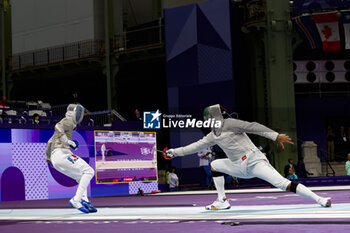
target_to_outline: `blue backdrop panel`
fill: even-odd
[[[168,43],[170,44],[166,46],[167,55],[166,53],[167,62],[168,61],[194,46],[197,42],[197,35],[196,14],[196,9],[194,6],[188,17],[186,16],[187,19],[181,30],[178,35],[173,35],[173,33],[170,34],[172,35],[166,35],[166,39],[168,37],[171,42]],[[182,8],[181,10],[180,14],[183,18],[182,13],[183,15]]]
[[[0,143],[10,143],[11,141],[11,129],[0,129]]]
[[[225,38],[222,38],[221,35],[220,35],[206,16],[204,12],[200,10],[199,6],[197,9],[197,24],[198,30],[197,28],[198,42],[199,44],[203,44],[214,47],[215,48],[220,48],[229,50],[231,48],[225,42]]]
[[[193,18],[194,16],[195,18],[196,9],[195,5],[186,5],[188,6],[184,6],[176,8],[176,10],[165,10],[166,16],[164,19],[166,25],[171,25],[171,30],[167,30],[166,35],[166,43],[167,41],[166,49],[166,53],[167,59],[169,59],[171,51],[172,51],[177,43],[179,37],[182,33],[183,30],[187,28],[192,24],[193,24],[192,29],[196,28],[194,24],[195,22]],[[176,22],[172,22],[173,19],[176,19]],[[188,36],[192,35],[191,33],[190,35],[186,35]]]
[[[196,45],[184,52],[180,55],[168,61],[167,62],[167,82],[168,88],[180,86],[185,85],[193,85],[198,83],[198,74],[197,49]]]
[[[208,23],[212,25],[213,29],[215,29],[215,33],[223,40],[227,49],[231,49],[231,31],[229,27],[228,29],[229,24],[228,21],[230,18],[229,1],[221,1],[215,0],[217,1],[210,1],[202,2],[198,4],[198,12],[201,12],[203,15],[203,19],[207,19]],[[197,18],[200,20],[200,17]],[[203,27],[199,27],[200,29]]]
[[[201,119],[203,118],[203,111],[205,107],[211,105],[219,103],[230,111],[234,110],[235,106],[235,97],[230,95],[234,89],[234,85],[232,81],[225,81],[223,82],[217,82],[213,84],[207,84],[188,86],[184,86],[179,88],[179,93],[186,93],[188,94],[179,95],[179,104],[184,113],[185,112],[190,114],[194,117]]]
[[[203,108],[209,105],[219,103],[227,107],[231,111],[235,111],[235,88],[233,76],[233,69],[232,52],[230,4],[230,0],[211,0],[181,7],[168,9],[164,10],[165,26],[166,62],[169,112],[171,114],[181,113],[184,114],[190,114],[197,118],[202,118]],[[188,138],[181,129],[171,129],[170,134],[171,147],[176,147],[182,145]],[[186,167],[193,166],[198,166],[197,159],[186,162]],[[182,166],[183,162],[177,161],[177,165]],[[194,133],[190,130],[189,135]]]
[[[128,183],[112,184],[96,184],[95,182],[91,182],[91,195],[94,196],[106,196],[106,194],[111,195],[109,196],[120,195],[128,195],[129,193],[129,185]]]
[[[198,52],[198,83],[202,84],[207,83],[211,83],[215,82],[222,81],[232,80],[232,54],[230,50],[219,49],[204,45],[199,44],[197,47],[198,49],[197,54]],[[214,68],[219,66],[221,69]]]

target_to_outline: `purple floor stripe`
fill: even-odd
[[[291,224],[275,225],[271,224],[257,225],[246,225],[243,223],[254,222],[268,222],[279,221],[295,223],[305,221],[329,221],[333,222],[338,221],[349,221],[350,215],[348,219],[296,219],[284,220],[278,219],[258,220],[254,219],[248,220],[238,220],[232,219],[231,221],[240,221],[242,225],[234,226],[224,225],[217,221],[209,220],[191,221],[187,220],[181,221],[176,220],[172,221],[145,221],[141,220],[109,221],[98,220],[94,221],[0,221],[0,232],[4,233],[33,232],[42,232],[59,233],[66,232],[79,233],[94,232],[113,233],[117,232],[140,233],[158,233],[189,232],[193,233],[214,232],[227,233],[231,232],[240,233],[252,232],[267,233],[287,232],[291,231],[296,232],[321,233],[329,233],[333,232],[340,233],[350,232],[350,224]],[[164,205],[195,204],[198,206],[204,206],[216,199],[216,195],[212,194],[210,195],[183,195],[161,196],[128,196],[106,197],[96,197],[91,199],[95,206],[132,205]],[[314,203],[313,201],[302,197],[296,196],[291,193],[286,192],[284,193],[258,193],[236,194],[228,194],[227,196],[232,206],[237,205],[265,205],[288,204],[307,204]],[[26,201],[8,202],[0,202],[0,208],[13,207],[42,207],[59,206],[63,207],[67,206],[68,199],[56,199],[54,200]],[[316,194],[333,198],[333,203],[348,203],[350,200],[350,193],[347,191],[320,191]],[[228,222],[231,220],[223,220]]]
[[[201,233],[205,232],[236,233],[240,233],[257,232],[261,233],[290,232],[291,230],[295,232],[322,233],[329,233],[334,232],[341,233],[350,232],[350,225],[346,224],[322,224],[318,225],[312,224],[275,225],[241,225],[235,226],[223,225],[215,221],[187,221],[182,222],[176,221],[98,221],[74,221],[76,222],[62,221],[58,222],[52,221],[20,222],[8,222],[0,222],[0,226],[1,232],[8,233],[29,232],[48,232],[53,233],[58,232],[81,233],[90,232],[117,233],[165,233],[182,232]]]

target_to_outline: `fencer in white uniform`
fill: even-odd
[[[78,104],[71,104],[67,107],[67,111],[63,119],[55,125],[55,132],[48,142],[46,149],[46,161],[51,163],[55,169],[77,181],[78,187],[75,196],[68,202],[71,206],[85,213],[96,212],[97,210],[91,204],[88,199],[87,192],[87,188],[94,175],[94,170],[82,159],[72,153],[70,148],[77,150],[79,143],[72,140],[73,129],[82,121],[84,114],[84,107]]]
[[[104,163],[105,161],[105,154],[106,148],[105,144],[102,144],[101,148],[102,160]]]
[[[278,142],[284,150],[284,143],[288,143],[293,144],[289,136],[284,134],[280,134],[256,122],[248,122],[232,118],[224,119],[219,104],[205,108],[204,113],[204,120],[210,119],[217,121],[221,121],[221,126],[212,128],[210,133],[205,136],[200,140],[184,147],[173,149],[169,149],[166,153],[169,158],[176,156],[183,156],[195,153],[203,149],[216,144],[220,146],[229,158],[216,160],[211,163],[211,168],[213,172],[213,177],[215,172],[221,172],[235,177],[244,178],[250,178],[257,177],[268,182],[274,186],[283,190],[293,192],[301,196],[313,199],[322,206],[327,207],[331,207],[331,198],[324,198],[317,195],[300,183],[292,182],[282,176],[271,166],[266,157],[252,142],[246,133],[259,135]],[[224,179],[222,175],[221,178],[213,179],[218,193],[218,199],[210,205],[206,206],[206,210],[226,209],[230,208],[230,204],[226,199],[224,188]]]

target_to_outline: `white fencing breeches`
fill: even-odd
[[[248,161],[249,159],[251,160],[254,158],[249,158],[244,162],[233,163],[230,159],[219,159],[212,162],[211,165],[215,171],[224,173],[235,177],[244,178],[251,178],[255,177],[259,178],[268,182],[274,186],[281,189],[281,190],[286,191],[287,187],[291,181],[281,176],[270,164],[267,160],[261,159],[254,161]]]
[[[77,181],[78,185],[78,188],[74,197],[74,201],[79,201],[82,199],[88,201],[87,196],[87,188],[90,182],[94,175],[94,170],[82,159],[77,156],[72,154],[72,152],[68,149],[55,149],[51,155],[51,161],[55,169]]]

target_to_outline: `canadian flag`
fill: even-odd
[[[312,14],[320,36],[322,41],[323,49],[325,51],[333,51],[340,50],[341,48],[340,36],[339,34],[338,17],[337,12],[329,12],[325,13],[316,13]]]

